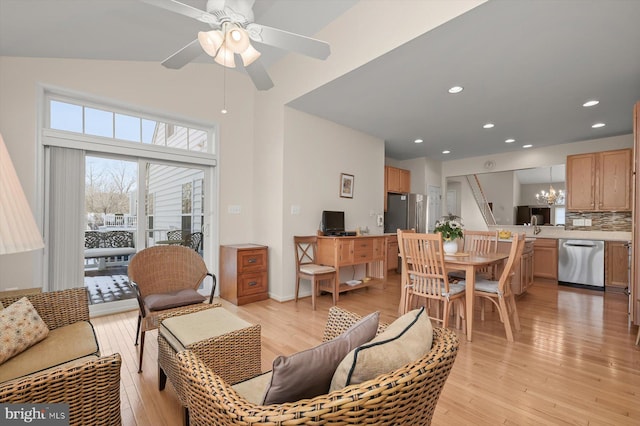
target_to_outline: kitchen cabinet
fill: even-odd
[[[236,305],[240,305],[268,299],[268,247],[254,244],[237,244],[235,245],[224,245],[220,247],[220,297]]]
[[[398,244],[397,235],[386,235],[387,253],[387,270],[397,270],[398,268],[399,256],[398,258],[399,253],[399,249]]]
[[[410,171],[408,170],[397,168],[389,166],[385,166],[384,181],[385,188],[384,189],[384,211],[387,211],[387,193],[410,193]]]
[[[629,263],[628,246],[626,242],[620,241],[605,241],[605,291],[625,292],[629,285]]]
[[[535,238],[533,245],[534,252],[533,255],[533,273],[534,277],[543,278],[557,281],[558,277],[558,240],[549,238]]]
[[[533,256],[534,252],[533,245],[533,241],[529,240],[525,242],[520,264],[516,269],[511,283],[512,291],[516,296],[525,293],[533,283]],[[511,241],[498,241],[498,252],[503,253],[509,253],[511,248]]]
[[[567,209],[575,211],[630,211],[632,200],[631,182],[632,176],[632,149],[627,149],[616,150],[567,156],[566,169],[566,193]]]

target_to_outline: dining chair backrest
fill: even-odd
[[[464,230],[464,252],[497,253],[498,231],[482,231]]]
[[[311,264],[315,264],[316,257],[317,237],[315,236],[294,236],[294,246],[296,258],[296,266],[298,271],[301,265]]]
[[[170,240],[176,241],[184,239],[183,238],[183,234],[182,230],[170,230],[172,231],[167,231],[167,239]]]
[[[507,261],[499,280],[498,288],[501,293],[506,296],[511,292],[511,282],[516,270],[520,264],[522,254],[525,242],[525,233],[520,234],[513,234],[511,247]]]
[[[198,252],[201,246],[202,242],[202,232],[192,232],[194,233],[190,233],[184,241],[184,245]]]
[[[440,299],[442,295],[449,293],[449,283],[444,261],[443,241],[440,233],[433,234],[399,231],[398,235],[399,247],[402,259],[403,273],[407,274],[409,284],[412,288],[413,293]]]

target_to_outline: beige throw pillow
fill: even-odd
[[[271,380],[264,392],[263,405],[276,404],[287,402],[293,402],[303,399],[310,398],[327,393],[336,367],[351,350],[371,340],[376,334],[379,321],[379,312],[374,312],[360,320],[341,335],[316,347],[288,356],[279,356],[274,360]]]
[[[387,329],[372,340],[351,351],[337,367],[330,386],[330,392],[352,384],[357,384],[374,378],[381,374],[393,371],[424,356],[432,348],[433,330],[431,322],[423,307],[405,314],[389,325]]]
[[[29,300],[25,296],[7,307],[0,312],[0,364],[25,350],[36,343],[44,339],[49,334],[49,329]]]

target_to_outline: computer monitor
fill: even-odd
[[[326,235],[336,235],[341,233],[345,231],[344,212],[342,211],[323,211],[322,216],[322,221],[321,228],[322,232]]]

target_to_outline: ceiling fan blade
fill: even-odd
[[[197,20],[206,23],[215,24],[219,24],[218,19],[213,15],[207,12],[174,0],[139,0],[145,3],[171,11]]]
[[[253,40],[272,46],[306,55],[315,58],[324,60],[330,55],[330,45],[323,41],[311,38],[279,29],[252,23],[247,26],[247,30]]]
[[[256,60],[251,64],[245,67],[245,69],[253,82],[256,88],[261,91],[268,90],[274,86],[274,84],[260,60]]]
[[[164,67],[172,69],[177,69],[181,68],[196,58],[204,52],[197,38],[191,42],[181,49],[163,61],[162,64]]]

